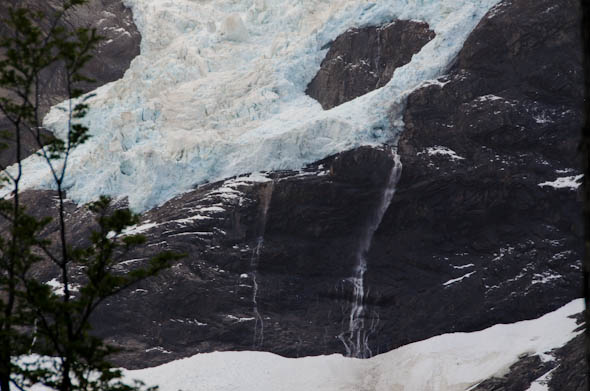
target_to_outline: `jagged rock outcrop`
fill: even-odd
[[[435,34],[426,23],[403,20],[397,20],[385,25],[351,29],[342,34],[332,42],[318,72],[307,88],[306,93],[318,101],[324,109],[329,109],[384,86],[391,80],[395,69],[407,64],[415,54],[427,43],[434,38]]]
[[[131,62],[139,53],[141,37],[133,21],[131,10],[126,7],[121,0],[91,0],[86,5],[75,8],[63,17],[63,25],[72,28],[87,27],[96,29],[98,34],[103,38],[85,69],[85,75],[96,81],[78,85],[85,91],[90,91],[104,84],[121,78]],[[44,93],[40,97],[40,109],[41,115],[45,115],[51,106],[62,101],[67,97],[65,76],[62,68],[54,66],[44,72],[41,76],[41,89]],[[59,7],[58,3],[30,0],[26,0],[26,4],[30,9],[41,11],[50,16],[54,14]],[[38,149],[37,143],[27,131],[23,133],[23,158],[29,155]],[[10,143],[8,148],[0,152],[0,165],[5,166],[13,163],[16,159],[15,147]],[[0,114],[0,129],[11,129],[10,122]],[[0,20],[7,17],[8,7],[0,7]],[[6,27],[1,25],[0,32]]]

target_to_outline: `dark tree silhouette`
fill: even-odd
[[[34,11],[14,1],[9,4],[3,0],[2,5],[8,7],[8,17],[2,21],[3,32],[0,36],[0,110],[12,127],[1,130],[5,148],[15,148],[16,162],[12,167],[0,167],[0,178],[4,186],[11,190],[12,198],[0,200],[0,217],[9,229],[0,238],[0,391],[8,391],[13,387],[24,390],[38,383],[59,391],[128,391],[141,389],[141,384],[128,385],[121,380],[121,371],[112,366],[108,360],[115,350],[90,333],[90,318],[98,306],[106,299],[137,282],[154,275],[181,255],[165,252],[155,255],[146,267],[136,269],[126,274],[117,273],[114,266],[135,246],[142,244],[145,239],[140,235],[125,235],[125,229],[139,222],[139,217],[127,209],[113,209],[109,198],[103,197],[86,207],[96,216],[96,228],[83,246],[75,247],[69,243],[69,228],[66,218],[64,185],[71,151],[90,137],[89,130],[82,121],[88,109],[87,99],[92,95],[84,95],[78,85],[91,80],[84,75],[84,67],[92,57],[92,51],[101,39],[93,29],[68,27],[61,19],[70,11],[85,4],[87,0],[61,0],[54,14],[48,15]],[[45,161],[57,195],[57,214],[58,238],[53,242],[42,235],[42,231],[52,219],[37,219],[27,212],[21,200],[21,182],[24,175],[22,147],[24,134],[37,141],[38,155]],[[42,123],[40,97],[44,93],[40,75],[49,67],[60,67],[65,77],[68,102],[65,112],[67,125],[63,139],[48,137]],[[59,273],[60,292],[56,292],[35,278],[34,270],[41,263],[51,264]],[[73,271],[83,271],[83,275],[74,282]]]

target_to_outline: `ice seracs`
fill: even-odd
[[[362,145],[377,145],[394,138],[403,125],[400,108],[409,92],[423,83],[440,77],[462,46],[465,39],[484,15],[499,0],[341,0],[337,1],[299,0],[288,2],[280,0],[208,1],[124,0],[132,9],[137,26],[142,36],[141,53],[133,62],[123,78],[98,89],[85,122],[91,128],[92,138],[72,154],[67,184],[68,196],[78,202],[87,202],[102,194],[128,199],[130,206],[137,211],[153,207],[199,184],[244,173],[277,169],[295,169],[329,155]],[[349,28],[383,24],[397,19],[411,19],[427,22],[436,35],[408,64],[397,69],[388,85],[331,110],[323,111],[320,104],[303,93],[318,69],[330,42]],[[23,187],[51,188],[51,181],[43,162],[34,156],[26,161]],[[65,115],[55,107],[44,121],[59,137],[64,135]]]

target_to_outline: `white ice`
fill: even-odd
[[[404,346],[387,353],[365,360],[347,358],[337,355],[290,359],[264,352],[221,352],[202,354],[153,368],[124,372],[128,378],[138,378],[150,385],[158,384],[161,391],[298,391],[302,390],[333,391],[367,390],[376,391],[415,391],[419,390],[442,391],[463,391],[488,378],[505,374],[510,366],[518,360],[520,355],[543,355],[555,348],[561,347],[576,335],[576,321],[568,316],[581,312],[584,308],[583,299],[574,301],[555,311],[537,319],[504,325],[497,325],[478,332],[446,334]],[[547,379],[538,379],[539,386]]]
[[[395,138],[402,126],[401,111],[406,96],[416,87],[443,74],[469,34],[484,15],[498,0],[305,0],[207,0],[124,0],[131,8],[142,37],[141,52],[122,79],[99,88],[90,102],[91,108],[85,121],[91,130],[92,138],[72,154],[67,184],[68,196],[78,202],[87,202],[102,194],[128,199],[132,208],[141,211],[159,204],[197,184],[245,173],[276,169],[296,169],[331,154],[362,145],[376,145]],[[396,19],[413,19],[427,22],[437,35],[408,64],[396,70],[391,81],[384,87],[328,111],[304,93],[307,85],[315,75],[327,50],[321,48],[349,28],[384,23]],[[32,156],[25,163],[26,174],[22,186],[30,188],[53,187],[43,162]],[[58,135],[64,136],[64,112],[54,107],[44,121]]]

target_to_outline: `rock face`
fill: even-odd
[[[497,324],[533,318],[553,310],[581,295],[582,224],[579,214],[576,145],[582,118],[582,64],[578,28],[578,3],[573,0],[505,0],[492,10],[472,33],[446,76],[410,94],[404,116],[406,127],[396,148],[404,167],[395,194],[365,256],[367,261],[364,322],[372,355],[446,332],[479,330]],[[280,171],[204,185],[144,214],[136,231],[146,234],[148,242],[119,263],[121,273],[143,263],[158,250],[177,250],[188,255],[163,273],[110,300],[93,319],[95,332],[126,351],[117,357],[117,363],[131,368],[150,366],[197,353],[218,350],[266,350],[291,357],[346,352],[340,337],[348,330],[353,296],[351,283],[362,238],[383,196],[394,162],[390,146],[378,148],[365,147],[331,156],[300,171]],[[398,65],[382,64],[372,51],[363,51],[378,44],[394,48],[405,35],[420,36],[424,40],[406,53],[405,61],[432,37],[425,24],[400,21],[383,29],[351,32],[333,42],[324,67],[313,83],[325,95],[319,100],[327,108],[381,86]],[[559,365],[552,374],[550,390],[582,390],[584,380],[578,375],[582,352],[581,336],[555,353]],[[538,357],[527,357],[515,364],[506,378],[486,380],[478,389],[526,390],[531,383],[555,367],[542,362]],[[90,228],[87,209],[70,206],[68,220],[78,222],[71,232],[73,243],[80,243]],[[372,68],[355,75],[335,60],[348,51],[352,44],[359,53],[348,54],[350,65],[365,59]],[[364,80],[361,85],[334,84],[337,78]],[[54,204],[48,201],[36,208],[50,214]],[[54,278],[50,267],[38,271],[43,279]],[[31,205],[42,195],[35,191],[29,195]]]
[[[317,74],[307,87],[306,93],[318,101],[326,110],[382,87],[390,81],[396,68],[400,67],[410,62],[412,56],[416,53],[435,36],[426,23],[412,21],[400,20],[383,26],[350,29],[331,43],[330,48]]]
[[[188,254],[187,258],[156,278],[143,283],[134,291],[113,299],[95,319],[97,331],[125,347],[141,347],[121,360],[127,365],[142,366],[164,362],[176,357],[214,350],[268,350],[292,357],[345,351],[338,336],[347,329],[351,298],[350,287],[343,282],[353,274],[358,238],[365,228],[363,222],[376,206],[393,163],[388,149],[362,148],[335,156],[298,172],[273,172],[265,182],[253,182],[247,178],[239,178],[203,187],[175,199],[143,216],[149,244],[129,257],[138,261],[121,263],[129,267],[141,262],[156,250],[170,249]],[[366,175],[365,167],[372,167],[373,175]]]
[[[96,81],[79,86],[85,91],[90,91],[102,85],[120,78],[128,68],[131,60],[139,54],[141,37],[134,23],[130,9],[126,8],[121,0],[90,0],[87,5],[78,7],[74,9],[63,18],[63,25],[74,28],[85,27],[95,28],[97,32],[103,39],[93,54],[93,59],[87,64],[84,74]],[[41,75],[41,90],[50,92],[40,96],[41,104],[41,114],[45,115],[51,106],[67,98],[65,76],[62,70],[57,67],[52,67]],[[27,0],[27,6],[31,9],[42,11],[47,15],[54,15],[58,6],[50,2]],[[15,147],[11,147],[0,152],[0,164],[5,166],[13,163],[16,159]],[[26,157],[38,149],[36,141],[25,132],[23,144],[23,155]],[[0,128],[5,129],[11,129],[10,123],[0,114]],[[0,19],[7,17],[7,8],[0,7]]]
[[[414,267],[436,270],[450,280],[464,278],[445,286],[443,297],[455,291],[471,292],[469,296],[452,300],[445,308],[445,319],[453,319],[451,329],[469,330],[500,322],[511,316],[531,318],[558,307],[581,293],[580,265],[582,224],[575,180],[578,173],[577,142],[583,115],[580,105],[582,97],[582,76],[577,1],[566,1],[556,5],[554,1],[534,2],[522,0],[502,3],[490,12],[468,39],[454,66],[444,78],[411,94],[404,117],[406,128],[398,144],[404,168],[398,192],[382,225],[382,240],[376,243],[375,250],[387,254],[393,254]],[[412,328],[433,322],[439,327],[448,321],[429,313],[420,321],[405,318],[397,325]],[[558,187],[565,180],[572,180],[572,187]],[[541,294],[550,287],[551,295]]]
[[[556,366],[550,377],[549,386],[550,390],[562,390],[583,391],[588,389],[588,368],[585,356],[585,337],[583,334],[578,336],[556,352],[557,361],[560,365]]]

